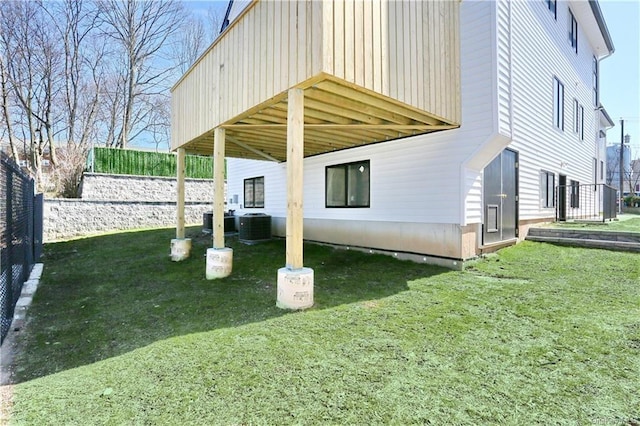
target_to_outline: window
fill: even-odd
[[[598,162],[597,158],[594,157],[593,160],[593,175],[594,191],[597,190],[598,176]]]
[[[571,188],[570,199],[570,207],[573,208],[578,208],[579,206],[579,182],[577,181],[571,180],[570,183]]]
[[[598,89],[599,83],[598,70],[599,66],[597,58],[593,55],[592,62],[592,75],[593,97],[593,104],[598,107],[599,99],[599,87]]]
[[[603,180],[604,178],[604,162],[602,159],[600,162],[600,180]]]
[[[370,165],[369,160],[326,167],[326,207],[370,207],[370,202],[369,198],[370,192]]]
[[[569,10],[569,38],[570,44],[573,49],[577,53],[578,51],[578,27],[577,22],[571,10]]]
[[[256,178],[244,179],[244,208],[264,208],[264,177],[254,177]]]
[[[564,130],[564,87],[558,78],[554,77],[553,96],[554,101],[553,108],[553,120],[554,126],[561,130]]]
[[[584,107],[580,105],[578,113],[579,117],[579,125],[578,132],[580,139],[580,140],[584,140]]]
[[[556,14],[557,8],[557,1],[555,0],[545,0],[548,8],[551,12],[555,20],[557,17],[557,12]]]
[[[574,133],[578,134],[579,132],[579,119],[580,121],[579,112],[579,104],[576,98],[573,101],[573,119],[574,123],[573,129]]]
[[[553,172],[542,171],[540,176],[541,178],[540,186],[541,200],[541,204],[543,208],[551,208],[555,206],[554,200],[555,180],[555,176]]]

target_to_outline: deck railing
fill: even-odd
[[[555,191],[556,221],[573,221],[577,220],[602,222],[616,218],[617,207],[616,200],[616,189],[606,184],[572,184],[557,186]]]

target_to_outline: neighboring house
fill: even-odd
[[[226,129],[229,205],[237,214],[264,213],[272,216],[272,233],[287,237],[289,266],[289,239],[303,234],[305,240],[380,251],[451,266],[523,237],[530,225],[555,219],[557,204],[574,209],[581,184],[604,183],[604,130],[611,125],[599,101],[599,61],[613,53],[613,46],[597,1],[527,1],[397,2],[384,0],[376,2],[283,3],[282,9],[266,13],[268,22],[285,15],[290,25],[272,32],[257,15],[269,2],[252,3],[226,30],[203,58],[173,87],[173,149],[212,152],[212,132],[223,142]],[[245,50],[225,48],[224,41],[259,35],[261,49],[247,60]],[[298,164],[295,140],[304,119],[304,161]],[[571,199],[556,201],[553,190],[558,184],[572,188]],[[242,89],[223,87],[225,73],[233,74]],[[293,86],[304,91],[304,115],[292,90]],[[214,104],[202,101],[202,87],[215,99]],[[297,52],[297,67],[282,56]],[[296,221],[303,204],[304,220]],[[350,31],[337,32],[343,26]]]

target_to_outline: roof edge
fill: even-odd
[[[614,53],[615,49],[612,39],[609,32],[600,7],[598,0],[589,0],[589,4],[599,27],[601,33],[603,37],[610,54]]]
[[[609,126],[610,129],[616,125],[604,107],[600,102],[597,109],[598,110],[601,112],[603,118],[608,122]]]

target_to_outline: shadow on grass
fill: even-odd
[[[211,235],[202,235],[199,228],[189,228],[187,237],[192,238],[192,253],[190,259],[177,263],[169,261],[169,245],[174,231],[169,229],[116,234],[45,245],[43,279],[30,309],[28,326],[19,339],[21,348],[17,361],[16,381],[21,382],[119,355],[169,337],[237,326],[289,314],[275,307],[277,269],[285,265],[285,241],[276,240],[249,246],[239,243],[236,237],[227,238],[227,245],[234,250],[233,273],[228,278],[212,281],[205,280],[205,252],[211,245]],[[407,290],[407,281],[448,271],[434,266],[399,261],[387,256],[340,250],[313,244],[305,244],[305,265],[315,270],[315,304],[312,310],[323,309],[356,302],[382,298]]]

